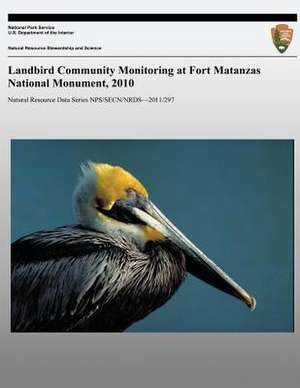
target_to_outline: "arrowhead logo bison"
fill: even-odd
[[[279,24],[277,25],[271,29],[272,39],[275,46],[280,53],[284,53],[286,51],[290,44],[292,40],[293,34],[293,29],[288,26],[289,25],[283,24]]]

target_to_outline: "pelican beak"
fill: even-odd
[[[187,270],[193,275],[220,290],[241,300],[253,311],[256,306],[256,299],[239,285],[197,247],[181,232],[162,213],[149,199],[143,206],[143,210],[137,207],[132,207],[131,210],[135,217],[142,221],[142,222],[155,229],[161,233],[185,252],[187,259]]]

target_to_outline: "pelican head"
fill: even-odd
[[[89,162],[81,166],[82,174],[79,183],[74,193],[74,207],[77,219],[80,224],[88,228],[112,235],[123,233],[135,241],[138,246],[143,250],[149,241],[160,241],[167,240],[174,244],[182,250],[187,258],[187,270],[197,277],[219,289],[242,300],[251,310],[255,309],[256,303],[255,299],[232,279],[197,247],[181,232],[168,219],[150,200],[147,191],[140,181],[121,167]]]

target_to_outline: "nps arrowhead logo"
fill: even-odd
[[[288,26],[289,25],[283,24],[279,24],[277,25],[271,29],[272,39],[275,46],[280,53],[284,53],[286,51],[290,44],[292,40],[293,34],[293,29]]]

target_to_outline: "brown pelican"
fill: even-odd
[[[188,272],[221,290],[242,300],[251,309],[255,308],[255,299],[232,279],[177,229],[150,200],[144,186],[133,176],[122,168],[109,165],[89,162],[82,166],[82,174],[74,194],[74,207],[78,224],[30,234],[14,242],[11,249],[11,331],[123,331],[135,322],[143,318],[166,302],[177,290]]]

